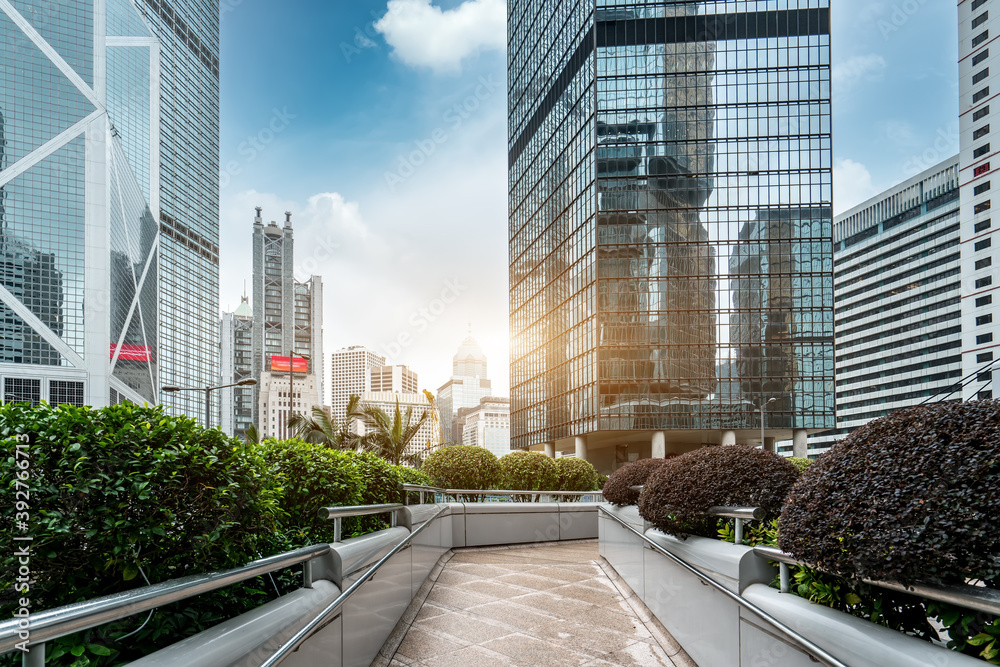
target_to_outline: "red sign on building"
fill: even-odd
[[[153,361],[153,354],[151,348],[139,345],[121,344],[118,356],[119,360],[150,362]],[[113,359],[119,347],[112,343],[110,347],[110,358]]]
[[[289,357],[285,356],[272,356],[270,362],[270,370],[273,372],[288,372],[290,365]],[[307,361],[300,357],[294,357],[294,372],[299,373],[308,373],[308,368]]]

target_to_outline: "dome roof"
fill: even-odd
[[[466,338],[461,344],[453,358],[453,372],[454,376],[487,378],[487,357],[471,333]]]
[[[454,357],[455,361],[471,359],[477,361],[486,361],[486,356],[481,348],[475,338],[470,335],[462,342]]]

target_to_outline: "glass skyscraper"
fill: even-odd
[[[219,373],[219,59],[220,4],[211,0],[134,0],[137,7],[160,44],[160,140],[156,149],[161,176],[156,205],[160,247],[160,352],[159,379],[163,386],[203,387],[217,384]],[[201,419],[203,397],[197,392],[163,393],[159,398],[178,411]],[[109,4],[129,4],[130,0],[108,0]]]
[[[3,66],[0,70],[0,382],[1,400],[101,405],[125,400],[156,403],[158,366],[162,354],[157,327],[158,307],[159,242],[155,220],[159,191],[160,45],[128,0],[70,0],[57,4],[17,0],[0,6]]]
[[[804,449],[806,433],[833,426],[832,168],[830,114],[830,21],[828,0],[773,2],[684,2],[511,0],[508,13],[510,274],[512,354],[512,441],[515,448],[573,449],[608,470],[632,453],[659,456],[707,444],[761,441],[762,413],[766,445],[792,436]]]

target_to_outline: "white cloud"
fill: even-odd
[[[879,193],[879,189],[873,185],[871,174],[865,165],[849,159],[836,159],[833,169],[834,191],[834,214],[838,215],[869,199]]]
[[[454,9],[444,10],[431,4],[431,0],[389,0],[386,14],[375,23],[376,30],[383,35],[398,59],[409,66],[429,68],[438,73],[458,73],[463,60],[484,50],[504,50],[506,43],[506,0],[467,0]]]
[[[888,65],[882,56],[874,54],[860,56],[855,56],[841,63],[835,64],[832,69],[833,94],[838,96],[848,92],[860,82],[876,82],[881,80]]]

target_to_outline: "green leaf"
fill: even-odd
[[[86,649],[85,645],[79,645],[71,648],[70,651],[71,654],[76,657],[80,657],[84,653]]]
[[[849,592],[845,597],[845,601],[847,604],[852,606],[860,604],[862,600],[860,596],[853,592]]]
[[[129,581],[135,578],[139,573],[138,567],[133,564],[129,564],[124,568],[123,575],[123,580]]]
[[[968,639],[968,643],[974,646],[978,646],[994,641],[994,637],[986,633],[980,633]]]
[[[107,656],[112,654],[112,650],[102,645],[88,644],[87,648],[92,654],[103,656]]]

